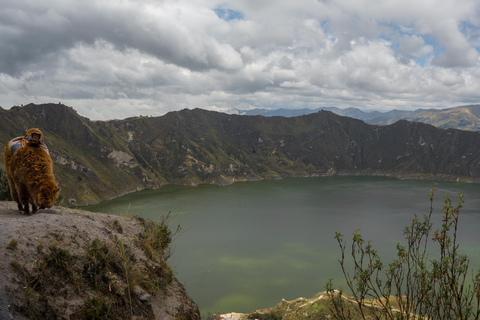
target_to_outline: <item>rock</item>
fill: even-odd
[[[242,320],[246,319],[247,315],[246,314],[238,313],[229,313],[227,314],[223,314],[219,316],[221,320]]]
[[[141,301],[145,302],[149,302],[151,299],[151,295],[149,294],[143,289],[139,286],[138,285],[133,288],[133,292],[138,296]]]

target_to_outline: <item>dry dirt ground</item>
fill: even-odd
[[[107,244],[120,239],[130,251],[132,262],[129,271],[141,269],[141,271],[162,268],[162,263],[152,261],[138,245],[139,236],[144,230],[145,221],[131,217],[115,216],[78,210],[55,206],[32,215],[22,215],[14,202],[0,202],[0,319],[26,319],[19,310],[26,305],[24,299],[27,286],[34,287],[28,277],[38,272],[39,268],[46,274],[50,261],[44,257],[55,248],[65,249],[71,257],[75,257],[74,262],[64,273],[82,275],[86,271],[85,253],[96,238]],[[121,283],[122,274],[109,276],[101,275],[110,291],[117,291],[115,299],[119,299],[120,293],[127,297],[124,301],[137,299],[138,309],[147,308],[135,319],[178,319],[180,311],[194,319],[199,318],[198,308],[172,274],[170,269],[170,281],[155,282],[165,284],[161,293],[155,294],[138,285],[130,289],[126,283]],[[72,318],[87,300],[98,294],[100,286],[95,290],[88,289],[82,281],[73,284],[71,280],[62,282],[60,271],[47,278],[65,287],[45,288],[44,291],[52,291],[50,301],[54,301],[53,305],[55,318],[62,319]],[[124,294],[128,290],[131,297]],[[131,318],[129,313],[125,318]]]

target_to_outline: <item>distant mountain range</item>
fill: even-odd
[[[324,111],[297,117],[272,117],[235,115],[197,109],[172,112],[160,117],[138,117],[121,120],[93,121],[79,115],[73,108],[58,104],[29,105],[8,110],[0,109],[0,147],[4,148],[10,139],[23,134],[32,126],[42,129],[54,163],[54,171],[61,188],[61,197],[70,205],[93,203],[145,188],[156,188],[166,184],[196,185],[201,184],[229,184],[236,181],[274,179],[290,176],[311,176],[343,174],[388,175],[400,177],[470,181],[480,182],[480,133],[453,129],[444,130],[430,125],[402,120],[387,126],[370,125],[359,120]],[[0,160],[3,165],[3,151]]]
[[[465,130],[476,131],[480,131],[480,105],[470,105],[444,109],[418,109],[414,111],[408,111],[394,110],[387,112],[380,112],[376,111],[370,112],[365,112],[357,108],[350,108],[342,109],[334,107],[329,107],[314,109],[310,109],[306,108],[302,109],[264,109],[238,110],[238,114],[247,115],[280,116],[291,117],[310,114],[318,112],[322,110],[330,111],[336,114],[362,120],[370,124],[388,125],[400,120],[405,120],[430,124],[445,129],[451,128]]]

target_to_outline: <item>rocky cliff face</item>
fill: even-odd
[[[72,108],[56,104],[17,106],[9,110],[0,109],[0,146],[4,146],[11,138],[23,134],[29,127],[38,127],[43,131],[55,165],[54,171],[61,187],[64,201],[69,204],[84,204],[97,202],[144,188],[155,188],[165,184],[196,185],[202,183],[227,184],[241,180],[275,179],[284,176],[308,176],[334,174],[384,174],[407,177],[476,181],[480,180],[480,133],[452,129],[444,130],[425,124],[402,121],[386,126],[368,125],[362,121],[336,115],[325,111],[293,118],[231,115],[197,109],[169,113],[161,117],[142,117],[108,121],[92,121],[77,114]]]
[[[0,319],[186,319],[200,319],[198,307],[188,296],[165,261],[166,245],[170,243],[171,235],[166,225],[137,218],[109,215],[57,207],[29,216],[19,214],[14,202],[0,202]]]

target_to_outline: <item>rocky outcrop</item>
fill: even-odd
[[[28,216],[20,214],[13,202],[0,202],[0,319],[88,319],[92,318],[115,319],[200,319],[198,307],[189,297],[165,261],[171,236],[165,224],[152,222],[144,219],[109,215],[57,207]]]
[[[134,157],[125,152],[121,151],[113,150],[113,151],[109,153],[107,157],[114,160],[114,164],[119,167],[123,165],[128,167],[133,168],[138,166],[138,164],[135,160]]]

